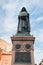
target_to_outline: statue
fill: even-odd
[[[29,15],[25,8],[26,7],[23,7],[18,17],[19,22],[18,20],[18,26],[17,33],[26,33],[26,32],[30,33],[30,24],[29,19]]]

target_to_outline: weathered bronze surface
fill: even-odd
[[[15,63],[31,63],[31,53],[29,52],[16,52],[15,57]]]
[[[29,15],[25,8],[23,6],[22,10],[21,10],[19,15],[18,16],[19,21],[18,22],[17,34],[15,35],[25,36],[30,35],[30,24],[29,19]]]

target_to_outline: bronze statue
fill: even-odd
[[[18,26],[17,33],[26,33],[26,32],[30,33],[30,24],[29,19],[29,15],[25,8],[26,7],[23,7],[18,17],[19,22],[18,20]]]

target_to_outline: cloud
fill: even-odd
[[[43,41],[43,29],[38,29],[40,30],[34,30],[31,34],[35,36],[36,37],[36,41],[41,43],[42,45]]]
[[[13,29],[14,30],[16,30],[17,25],[16,21],[12,20],[14,19],[8,18],[6,20],[5,18],[4,25],[4,29],[7,31],[9,31]]]
[[[17,29],[17,21],[12,19],[13,18],[7,18],[2,22],[0,22],[0,27],[1,25],[0,29],[0,33],[5,32],[10,32],[18,30]]]
[[[41,22],[43,20],[43,16],[41,16],[37,18],[36,21]]]
[[[41,61],[43,58],[43,50],[37,49],[36,48],[34,52],[35,62],[36,64],[39,65]]]
[[[8,10],[9,11],[10,10],[15,11],[17,6],[16,2],[15,4],[13,3],[8,3],[4,5],[3,8],[4,9]]]
[[[10,39],[11,34],[9,37],[9,34],[5,35],[4,33],[4,35],[0,37],[1,39],[5,40],[9,43],[11,43],[11,37]]]
[[[38,32],[37,36],[37,40],[41,43],[43,43],[43,29],[40,29]]]

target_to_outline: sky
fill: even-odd
[[[11,43],[11,36],[15,35],[15,34],[17,31],[18,20],[18,16],[23,6],[24,7],[27,9],[27,10],[29,14],[30,20],[31,32],[31,36],[32,34],[35,38],[34,47],[34,55],[35,63],[37,64],[41,63],[40,62],[43,58],[43,0],[36,0],[38,1],[34,0],[0,0],[0,39],[3,39],[10,43]]]

